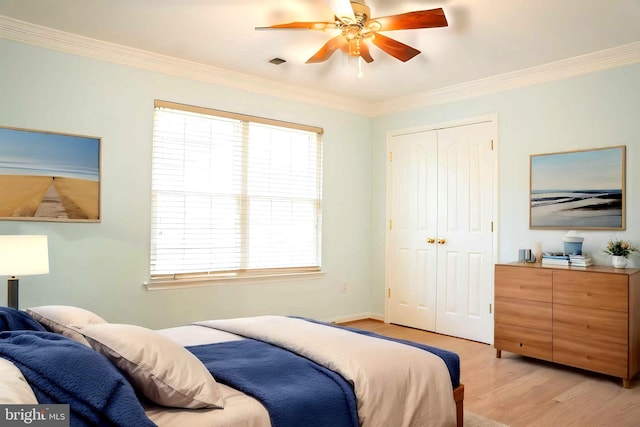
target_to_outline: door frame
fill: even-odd
[[[389,290],[389,285],[390,281],[389,274],[389,251],[388,244],[390,231],[389,226],[391,218],[390,206],[391,194],[391,185],[390,166],[392,160],[389,157],[391,141],[394,136],[438,130],[475,124],[486,122],[492,122],[494,126],[493,155],[494,166],[493,181],[493,204],[492,208],[493,226],[493,244],[492,256],[495,264],[499,251],[499,220],[498,215],[499,200],[498,173],[499,169],[498,158],[499,143],[498,126],[498,116],[496,112],[492,114],[482,115],[478,116],[402,129],[387,131],[385,147],[386,151],[385,184],[386,182],[385,205],[385,245],[384,310],[384,323],[390,323]],[[489,299],[493,307],[495,306],[494,297],[493,286],[489,286],[490,291]],[[495,272],[492,271],[490,276],[493,278]],[[493,337],[493,330],[491,330],[489,335]],[[494,314],[493,308],[491,311],[491,318]],[[494,344],[492,339],[490,344]]]

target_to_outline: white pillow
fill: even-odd
[[[224,408],[224,402],[221,391],[217,383],[202,362],[186,349],[173,341],[149,329],[133,325],[104,323],[84,327],[81,331],[85,336],[93,349],[109,358],[129,379],[136,390],[155,403],[166,406],[191,409],[202,408]]]
[[[0,388],[0,404],[38,404],[35,394],[19,369],[10,361],[0,357],[0,377],[2,385]]]
[[[77,332],[78,329],[88,325],[107,323],[104,319],[90,311],[80,308],[71,306],[55,305],[32,307],[25,310],[28,314],[50,331],[58,333],[88,346],[90,345],[81,333]]]

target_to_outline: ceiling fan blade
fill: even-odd
[[[319,30],[334,29],[336,24],[329,22],[291,22],[291,23],[272,25],[274,26],[259,27],[255,27],[255,30],[260,30],[283,29],[298,29]]]
[[[370,19],[367,23],[377,21],[380,25],[380,31],[394,30],[413,29],[440,27],[449,26],[446,17],[442,8],[438,8],[436,9],[409,12],[402,14],[383,17]]]
[[[406,62],[422,52],[398,41],[378,33],[370,39],[378,47],[390,55],[401,61]]]
[[[356,21],[352,6],[350,0],[325,0],[325,2],[328,6],[333,12],[336,17],[341,21],[349,20],[352,23]]]
[[[329,40],[322,48],[306,61],[306,63],[314,63],[326,61],[328,59],[329,59],[334,52],[339,49],[343,49],[348,43],[342,35],[339,35]]]
[[[374,60],[370,53],[368,45],[362,41],[359,46],[360,50],[360,56],[368,63],[370,63],[374,61]]]

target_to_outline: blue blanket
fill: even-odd
[[[0,332],[0,356],[10,361],[20,369],[41,404],[70,404],[70,426],[139,426],[143,427],[155,425],[147,417],[131,386],[118,370],[105,357],[85,346],[60,335],[47,332],[23,331]]]
[[[268,410],[273,427],[339,427],[343,426],[358,427],[358,421],[356,401],[352,386],[339,375],[307,359],[273,345],[252,339],[186,347],[203,362],[217,381],[230,386],[258,399]]]
[[[0,331],[28,330],[39,331],[46,331],[46,329],[38,322],[25,312],[20,311],[9,307],[0,307]]]

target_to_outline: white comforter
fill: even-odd
[[[203,321],[194,324],[221,330],[271,343],[308,358],[340,374],[354,384],[360,424],[365,427],[395,427],[456,426],[456,412],[451,381],[446,365],[440,358],[426,351],[407,345],[357,334],[341,329],[317,324],[300,319],[277,316],[261,316],[246,318]]]

